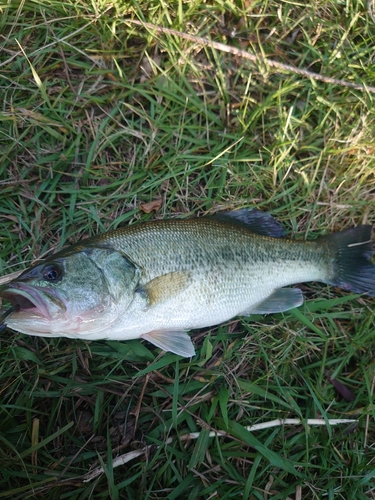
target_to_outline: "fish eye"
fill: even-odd
[[[53,283],[55,283],[61,280],[63,274],[62,270],[58,265],[54,264],[48,264],[50,265],[46,265],[43,269],[43,278],[47,281]]]

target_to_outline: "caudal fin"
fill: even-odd
[[[356,293],[362,293],[375,296],[375,265],[370,261],[374,253],[374,244],[372,240],[372,227],[368,225],[360,226],[329,235],[322,238],[330,247],[334,261],[332,277],[327,281],[331,284]]]

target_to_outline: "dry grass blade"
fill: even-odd
[[[137,20],[127,20],[127,23],[139,25],[150,30],[155,33],[161,33],[168,34],[191,41],[198,45],[208,47],[243,58],[252,62],[260,62],[271,68],[296,74],[308,78],[326,83],[337,85],[366,92],[375,93],[375,87],[356,83],[334,78],[287,64],[279,62],[264,56],[260,53],[255,55],[234,47],[205,38],[168,28]]]
[[[5,284],[17,278],[22,272],[23,271],[15,271],[17,272],[10,273],[6,275],[0,277],[0,286]]]
[[[299,419],[289,419],[277,419],[272,421],[256,424],[246,427],[247,432],[253,432],[260,430],[281,426],[292,425],[322,426],[327,425],[333,426],[345,424],[354,424],[358,422],[357,420],[349,419],[329,419],[326,421],[322,419],[307,419],[305,422]],[[156,445],[150,445],[140,450],[133,451],[117,457],[112,462],[112,467],[115,468],[125,464],[143,455],[146,455]],[[99,467],[85,474],[82,479],[85,483],[91,481],[105,472],[103,467]],[[199,439],[201,432],[195,432],[179,436],[178,441],[183,442]],[[210,431],[207,437],[231,437],[231,435],[223,431]],[[174,442],[178,438],[168,438],[162,446],[168,445]]]

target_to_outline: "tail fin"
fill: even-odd
[[[368,225],[360,226],[329,235],[322,238],[331,250],[334,261],[332,276],[328,283],[356,293],[362,293],[375,296],[375,265],[370,261],[374,253],[374,244],[372,240],[372,227]]]

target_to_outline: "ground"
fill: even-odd
[[[183,217],[245,207],[256,207],[276,215],[292,238],[309,239],[358,224],[375,222],[374,56],[375,18],[373,1],[339,0],[289,1],[209,0],[205,2],[32,0],[24,2],[11,0],[0,4],[0,268],[2,276],[24,269],[37,259],[78,239],[139,221],[175,216]],[[191,334],[198,354],[189,361],[139,341],[117,342],[32,338],[3,329],[0,333],[0,471],[0,498],[123,499],[362,499],[375,498],[374,464],[374,300],[316,284],[302,285],[304,306],[284,314],[243,318]],[[248,426],[287,417],[301,422],[248,432]],[[327,421],[336,418],[357,421],[335,427]],[[307,419],[324,419],[325,425],[308,424]],[[230,46],[232,54],[206,40]],[[159,26],[183,33],[160,32]],[[293,67],[308,71],[301,76]],[[127,464],[117,464],[123,454]]]

